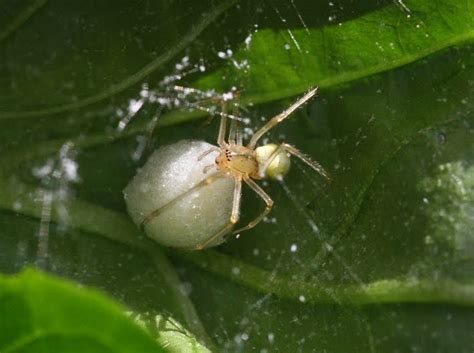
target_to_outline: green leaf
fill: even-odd
[[[211,351],[196,340],[190,332],[189,332],[177,322],[170,318],[166,318],[157,316],[155,322],[160,335],[159,341],[167,348],[167,350],[173,353],[187,352],[198,353],[210,353]]]
[[[276,29],[261,29],[249,36],[249,41],[241,45],[233,60],[224,68],[199,80],[197,84],[201,87],[227,89],[233,85],[238,84],[245,87],[246,99],[258,103],[294,95],[306,91],[309,86],[317,85],[323,88],[330,87],[393,69],[415,61],[448,47],[459,45],[474,39],[474,22],[472,6],[469,2],[449,1],[410,1],[409,7],[400,9],[403,3],[389,5],[350,20],[342,21],[335,15],[329,16],[330,24],[316,28]]]
[[[0,327],[2,333],[0,337],[0,349],[4,352],[48,352],[53,350],[63,352],[166,352],[145,331],[126,318],[123,308],[96,292],[29,270],[13,277],[0,276]]]
[[[29,2],[10,7],[12,14],[0,26],[0,182],[0,270],[14,273],[27,264],[36,264],[60,275],[104,290],[125,304],[171,351],[344,352],[471,352],[474,348],[474,198],[474,50],[474,5],[456,0],[418,0],[363,2],[275,1],[258,4],[251,2],[185,2],[152,1],[95,5]],[[202,111],[164,111],[150,141],[148,123],[156,114],[157,104],[148,101],[122,134],[115,133],[120,109],[124,112],[145,84],[158,95],[171,92],[163,80],[173,78],[186,55],[195,71],[172,83],[224,91],[234,86],[240,91],[242,114],[250,120],[246,132],[255,131],[266,120],[283,110],[312,85],[322,87],[318,97],[268,134],[268,141],[291,143],[322,164],[333,176],[332,186],[296,161],[283,183],[260,183],[276,203],[269,219],[213,251],[186,253],[162,249],[141,235],[126,214],[121,191],[150,152],[147,148],[139,161],[133,157],[146,144],[158,147],[187,137],[216,141],[217,125],[179,124],[206,116]],[[246,190],[242,206],[243,223],[262,211],[263,202]],[[80,182],[66,178],[63,161],[76,163]],[[49,165],[56,172],[42,175]]]

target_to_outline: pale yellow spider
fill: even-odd
[[[294,147],[286,143],[277,144],[267,144],[256,148],[257,143],[264,134],[291,115],[296,110],[317,94],[318,87],[310,90],[287,109],[275,116],[254,134],[247,145],[243,145],[243,138],[239,123],[234,116],[224,113],[220,113],[221,119],[217,142],[218,146],[213,147],[203,153],[197,160],[201,160],[212,152],[219,152],[214,164],[204,167],[204,173],[208,173],[212,168],[217,170],[196,185],[158,209],[154,210],[144,217],[140,227],[144,229],[147,224],[165,210],[169,208],[198,189],[207,186],[221,178],[230,178],[234,180],[234,185],[232,209],[228,222],[218,231],[203,242],[197,245],[194,249],[201,250],[214,243],[218,239],[229,233],[240,218],[240,211],[242,182],[244,182],[262,198],[266,204],[265,210],[246,226],[236,229],[232,234],[238,234],[256,226],[272,209],[274,203],[270,196],[253,180],[270,179],[281,179],[288,171],[290,167],[290,155],[296,156],[318,173],[330,181],[331,177],[320,164],[312,160]],[[227,142],[227,121],[231,117],[231,122]]]

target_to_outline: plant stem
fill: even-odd
[[[281,276],[273,275],[266,271],[213,250],[209,250],[199,253],[172,252],[174,256],[192,263],[202,269],[222,276],[239,284],[244,285],[260,292],[273,294],[278,297],[286,299],[298,300],[305,303],[316,304],[363,305],[390,303],[447,303],[465,306],[474,306],[474,283],[460,283],[449,280],[436,281],[426,280],[413,280],[395,279],[375,281],[371,283],[349,284],[324,284],[320,282],[307,282],[297,281]],[[236,267],[240,271],[235,271]]]
[[[101,101],[121,92],[145,79],[149,75],[168,62],[185,49],[212,23],[223,13],[236,3],[238,0],[228,0],[221,3],[204,15],[198,23],[192,27],[188,31],[175,46],[150,62],[139,71],[120,82],[111,86],[95,95],[84,98],[78,101],[53,107],[29,111],[18,112],[12,111],[6,111],[0,112],[0,119],[15,119],[35,117],[56,114],[71,110],[78,109]]]
[[[270,274],[269,272],[213,250],[198,252],[186,252],[169,250],[170,255],[189,262],[200,268],[260,292],[274,295],[278,297],[313,304],[363,305],[387,303],[446,303],[467,306],[474,306],[474,283],[461,283],[448,280],[435,281],[427,280],[412,280],[398,279],[382,280],[370,283],[348,284],[325,284],[318,282],[304,282]],[[60,205],[70,211],[68,217],[62,217],[53,206],[52,221],[100,235],[110,239],[148,252],[152,251],[154,256],[161,254],[155,261],[160,271],[167,270],[170,284],[178,286],[177,277],[170,264],[163,267],[164,257],[159,246],[141,235],[126,215],[77,199],[72,199]],[[41,203],[37,197],[37,190],[13,179],[2,179],[0,183],[0,208],[6,209],[39,219],[41,215]],[[181,296],[181,307],[188,321],[199,320],[190,303]],[[239,269],[236,275],[235,267]],[[201,328],[196,328],[198,334]]]
[[[46,4],[48,0],[35,0],[30,4],[23,7],[25,8],[15,16],[11,16],[7,22],[8,23],[4,24],[4,28],[0,32],[0,42],[4,41],[7,38],[14,33],[27,21],[38,11]]]

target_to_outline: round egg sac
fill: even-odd
[[[213,174],[217,173],[217,168],[209,168],[204,174],[204,167],[214,165],[218,152],[213,151],[200,160],[198,159],[202,154],[215,146],[203,141],[183,140],[156,150],[149,158],[146,163],[137,173],[124,190],[124,195],[128,212],[135,223],[139,226],[143,226],[145,233],[159,243],[165,246],[188,249],[194,249],[217,233],[229,222],[232,206],[234,179],[224,177],[212,178]],[[206,245],[208,247],[219,245],[225,239],[221,237]],[[194,187],[210,176],[212,181],[200,187]]]

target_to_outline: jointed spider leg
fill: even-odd
[[[230,145],[239,145],[241,146],[243,142],[242,133],[242,124],[240,121],[232,120],[231,123],[230,128],[229,137],[228,141]]]
[[[242,182],[240,178],[235,178],[234,181],[235,181],[233,201],[231,216],[227,224],[222,227],[219,231],[202,243],[197,246],[195,250],[201,250],[207,247],[211,243],[216,240],[228,233],[232,228],[238,221],[240,217],[240,210],[241,194]]]
[[[219,152],[219,154],[221,150],[217,147],[213,147],[205,151],[200,155],[198,156],[197,161],[201,161],[202,159],[208,155],[213,152]]]
[[[152,119],[147,128],[148,131],[147,136],[147,149],[150,150],[152,146],[151,147],[152,136],[155,129],[156,128],[160,118],[163,108],[161,105],[157,110],[156,114],[155,115]]]
[[[314,170],[321,175],[330,183],[332,182],[332,178],[330,174],[317,162],[313,160],[308,156],[304,154],[292,145],[286,143],[282,143],[280,147],[281,147],[286,151],[298,158]]]
[[[332,182],[332,178],[330,174],[317,162],[313,160],[308,156],[299,151],[296,147],[286,143],[281,143],[273,152],[270,156],[260,168],[259,173],[260,176],[264,176],[267,169],[273,161],[281,152],[285,151],[295,156],[301,160],[322,176],[330,183]]]
[[[130,122],[133,117],[140,111],[147,99],[147,98],[143,97],[138,100],[134,102],[128,114],[125,116],[120,120],[116,130],[119,132],[122,132]]]
[[[226,143],[225,141],[226,133],[227,127],[226,129],[227,123],[227,116],[224,111],[226,107],[225,102],[224,104],[223,102],[222,107],[224,113],[225,114],[221,115],[221,119],[220,124],[218,136],[217,143],[220,147],[222,147],[227,144]]]
[[[235,134],[236,138],[236,144],[242,146],[243,144],[242,124],[241,122],[236,122]]]
[[[208,165],[203,168],[203,173],[206,174],[207,174],[208,171],[214,168],[218,168],[217,167],[215,163]]]
[[[189,107],[198,109],[199,110],[209,113],[211,115],[217,115],[223,117],[225,116],[226,117],[232,120],[242,121],[242,119],[241,117],[214,110],[197,104],[189,104]]]
[[[319,87],[315,87],[309,91],[283,112],[275,116],[271,119],[261,128],[253,135],[247,147],[251,149],[254,149],[259,139],[267,132],[275,126],[284,120],[300,107],[317,94]]]
[[[149,213],[143,220],[140,225],[140,228],[143,230],[149,222],[166,210],[191,193],[202,187],[206,186],[212,183],[216,180],[226,176],[221,172],[219,171],[213,174],[212,174],[197,184],[181,194],[161,207]]]
[[[209,92],[207,92],[194,88],[190,87],[186,87],[178,85],[176,85],[172,88],[177,92],[181,92],[187,95],[190,94],[194,94],[202,96],[206,96],[209,95]],[[212,99],[214,97],[208,97]],[[211,95],[214,95],[212,92]]]
[[[266,207],[264,211],[246,226],[233,231],[233,234],[238,234],[254,227],[270,212],[273,206],[273,201],[267,193],[256,183],[252,179],[248,178],[243,178],[244,182],[250,187],[265,201]]]
[[[242,145],[241,120],[232,119],[231,122],[230,127],[229,136],[228,140],[229,144],[235,144]],[[238,92],[235,95],[235,97],[236,101],[233,101],[233,115],[235,116],[239,116],[239,108],[240,106],[238,102],[240,95]]]

